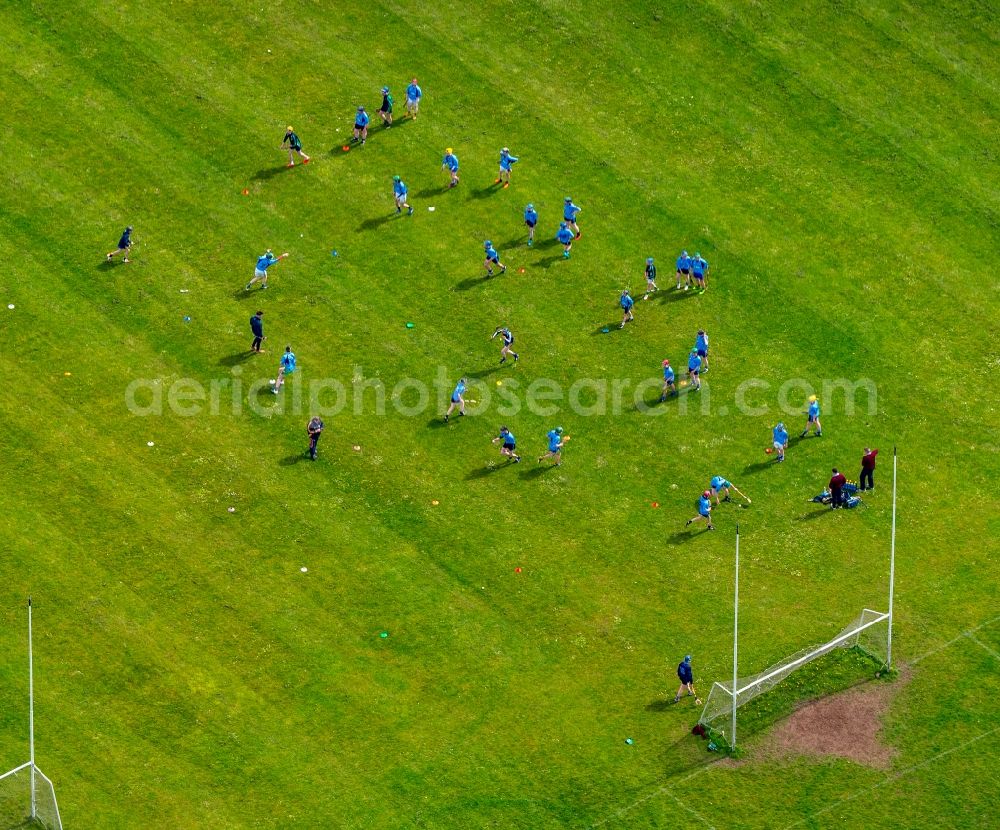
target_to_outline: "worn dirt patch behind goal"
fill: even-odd
[[[889,767],[897,751],[882,741],[882,718],[892,700],[909,680],[909,671],[903,670],[894,682],[875,681],[826,697],[803,704],[788,717],[775,725],[769,733],[753,744],[752,756],[758,760],[786,758],[796,756],[830,756],[846,758],[857,763],[879,768]]]

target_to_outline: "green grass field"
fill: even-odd
[[[0,337],[4,578],[0,615],[0,768],[27,761],[24,597],[34,596],[37,761],[55,783],[65,828],[326,828],[993,827],[999,803],[998,411],[1000,18],[990,2],[664,3],[373,3],[15,0],[0,6],[4,169],[0,181]],[[863,607],[886,609],[892,446],[899,446],[895,659],[909,667],[884,717],[883,739],[898,752],[889,770],[826,757],[754,758],[754,742],[771,724],[756,716],[741,765],[720,764],[690,732],[697,708],[661,705],[676,690],[675,664],[690,651],[701,691],[730,674],[734,526],[741,531],[741,674],[837,634]],[[633,391],[668,358],[680,370],[699,326],[713,338],[705,391],[644,411]],[[855,479],[863,446],[883,451],[867,508],[833,514],[808,503],[836,464]],[[824,437],[792,442],[785,465],[772,465],[763,451],[779,418],[798,436],[804,396],[840,380],[876,391],[823,396]],[[719,508],[715,534],[683,527],[712,474],[727,475],[754,500],[750,509]],[[777,711],[865,678],[844,661],[780,688]],[[707,293],[673,292],[672,262],[682,248],[701,251],[713,267]],[[656,256],[662,290],[619,332],[621,287],[641,293],[644,257]],[[311,394],[332,411],[339,382],[345,407],[327,420],[317,463],[303,457]],[[567,262],[552,241],[564,195],[580,204],[583,235]],[[463,373],[472,379],[473,416],[441,424],[441,399]],[[266,247],[293,255],[273,268],[267,292],[242,291]],[[292,123],[314,163],[288,171],[277,144]],[[514,329],[521,361],[500,369],[490,333],[502,322]],[[278,399],[265,387],[287,342],[300,368]],[[535,465],[554,425],[573,437],[558,470]],[[504,467],[490,438],[509,423],[527,462]],[[368,146],[342,152],[359,102],[374,116]],[[564,392],[548,416],[524,397],[539,378]],[[509,190],[491,187],[502,145],[520,157]],[[482,240],[494,240],[510,270],[482,281]],[[264,309],[268,354],[249,356],[248,317]],[[416,74],[425,93],[418,120],[402,119],[404,86]],[[124,225],[136,226],[132,263],[105,263]],[[381,84],[394,88],[397,126],[376,127]],[[392,175],[407,181],[415,215],[393,216]],[[448,192],[440,158],[447,145],[461,158],[461,186]],[[527,248],[521,214],[529,200],[540,209],[538,244]],[[137,401],[163,413],[138,415],[125,402],[138,381]],[[217,403],[181,399],[214,385]],[[501,390],[524,405],[499,412]],[[610,385],[628,380],[617,406]]]

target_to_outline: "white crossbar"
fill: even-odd
[[[31,762],[29,761],[7,772],[0,775],[0,781],[23,770],[31,766]]]
[[[780,666],[767,674],[756,679],[742,688],[736,691],[737,697],[752,687],[759,685],[777,675],[788,671],[810,660],[818,653],[834,647],[858,634],[869,627],[887,619],[889,615],[881,612],[877,617],[858,627],[837,637],[807,654],[788,664]]]

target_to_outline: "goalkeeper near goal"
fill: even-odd
[[[693,685],[693,672],[691,663],[692,657],[688,653],[677,667],[677,675],[681,683],[673,701],[675,703],[679,702],[686,688],[688,696],[697,696]],[[696,697],[696,702],[699,702]]]

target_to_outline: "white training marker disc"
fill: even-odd
[[[148,441],[147,444],[148,447],[152,447],[154,446],[154,442],[152,441]]]
[[[308,568],[304,566],[300,568],[300,570],[302,573],[306,573],[308,570]]]
[[[436,208],[433,206],[429,206],[427,210],[431,212],[435,211]]]
[[[7,308],[10,310],[14,310],[15,309],[15,305],[13,304],[8,304]]]
[[[236,509],[236,508],[231,506],[231,507],[228,508],[228,512],[231,513],[235,513]]]

